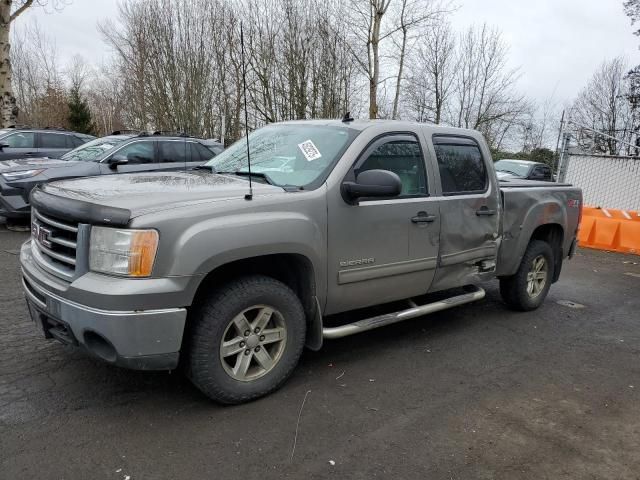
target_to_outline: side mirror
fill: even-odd
[[[7,143],[4,142],[0,143],[0,150],[4,150],[3,149],[8,147],[11,146]]]
[[[401,192],[402,188],[402,184],[398,175],[390,171],[376,169],[365,171],[357,175],[355,182],[344,182],[342,186],[345,195],[350,201],[355,201],[361,198],[371,197],[376,198],[386,197],[386,198],[398,196]]]
[[[128,159],[125,155],[119,154],[114,154],[108,161],[110,168],[115,169],[116,169],[118,165],[123,165],[127,164],[129,160]]]

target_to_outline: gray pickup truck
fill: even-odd
[[[581,191],[568,185],[526,181],[499,184],[485,139],[476,131],[393,121],[326,121],[289,121],[264,127],[249,135],[252,174],[250,183],[246,140],[240,141],[196,171],[126,174],[57,182],[37,187],[32,194],[32,237],[20,250],[24,287],[31,315],[46,337],[80,347],[110,363],[135,369],[170,370],[182,364],[193,383],[209,397],[223,403],[237,403],[263,396],[280,386],[292,372],[304,348],[319,349],[325,339],[335,339],[481,299],[485,292],[478,284],[498,277],[505,304],[522,311],[537,309],[560,274],[563,258],[573,255],[581,212]]]

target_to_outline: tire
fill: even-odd
[[[283,283],[270,277],[256,276],[241,277],[218,290],[195,310],[194,324],[191,330],[188,363],[188,375],[194,385],[210,398],[223,404],[238,404],[258,398],[274,391],[284,383],[297,365],[305,343],[306,323],[303,307],[295,293]]]
[[[551,285],[554,274],[554,256],[550,245],[546,242],[538,240],[532,240],[528,245],[517,272],[512,276],[500,278],[500,292],[504,301],[510,308],[520,311],[530,311],[538,308],[544,301]],[[542,283],[542,274],[544,274],[544,282]],[[543,259],[543,265],[539,262]],[[534,271],[539,267],[540,271]]]

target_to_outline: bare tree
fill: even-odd
[[[627,98],[628,85],[625,78],[628,69],[626,58],[618,57],[610,61],[603,62],[573,103],[569,111],[570,120],[580,125],[619,139],[626,142],[630,142],[633,134],[631,112],[630,106]],[[580,145],[584,148],[607,154],[618,154],[622,152],[624,144],[613,139],[597,135],[583,128],[578,138]]]
[[[119,75],[112,75],[117,69],[114,65],[106,64],[94,69],[90,69],[82,82],[87,98],[91,112],[91,115],[96,125],[97,134],[105,135],[125,127],[123,119],[123,114],[127,100],[123,95],[122,80]]]
[[[13,32],[12,36],[13,46],[11,52],[13,91],[16,98],[16,106],[18,110],[17,122],[38,126],[61,126],[54,107],[44,108],[45,105],[51,105],[61,101],[64,91],[64,87],[58,64],[57,48],[54,41],[44,33],[39,24],[34,21]],[[47,102],[42,101],[44,96],[48,97]]]
[[[408,51],[412,46],[413,41],[416,35],[421,37],[424,33],[424,28],[436,27],[442,24],[442,16],[448,12],[448,4],[444,4],[433,0],[400,0],[395,29],[390,30],[397,48],[397,54],[398,64],[392,112],[392,119],[398,118],[405,63]],[[415,35],[411,34],[415,29],[418,33]],[[396,35],[400,37],[397,42],[395,38]]]
[[[60,9],[66,4],[65,0],[50,0],[50,2],[43,0],[2,0],[0,3],[0,87],[2,90],[2,96],[0,102],[0,121],[4,127],[15,125],[18,113],[17,101],[13,91],[10,34],[10,30],[11,26],[16,19],[29,8],[35,5],[43,6],[48,5],[55,9]]]
[[[519,118],[529,110],[526,100],[515,88],[519,70],[507,68],[507,49],[498,30],[489,28],[486,24],[479,28],[471,27],[461,36],[458,52],[455,104],[452,108],[454,115],[452,119],[455,126],[480,130],[487,138],[490,144],[494,144],[516,125]]]
[[[484,25],[480,27],[470,27],[456,40],[447,22],[441,22],[426,31],[417,42],[411,57],[411,67],[408,75],[407,106],[415,120],[447,124],[459,127],[481,130],[492,148],[500,148],[516,134],[515,129],[523,124],[533,107],[517,89],[518,71],[507,67],[507,50],[498,31]]]
[[[344,22],[339,21],[340,3],[336,0],[322,4],[315,0],[238,0],[234,2],[199,0],[128,0],[120,4],[118,23],[106,21],[101,27],[104,38],[115,52],[116,68],[122,80],[121,93],[131,106],[123,105],[122,117],[132,128],[185,130],[193,134],[235,139],[242,135],[244,119],[242,113],[242,68],[239,43],[240,21],[244,22],[246,48],[248,104],[250,129],[266,123],[295,118],[314,118],[318,116],[336,116],[347,107],[353,90],[352,79],[355,68],[346,40]]]
[[[456,56],[456,42],[450,27],[446,22],[441,22],[429,28],[417,43],[412,59],[413,68],[409,75],[408,92],[409,107],[417,121],[428,121],[438,124],[443,121],[446,107],[454,90],[454,84],[457,61]]]
[[[350,0],[350,23],[355,36],[359,42],[358,48],[353,50],[353,57],[367,77],[368,85],[369,109],[369,118],[373,119],[378,118],[378,87],[380,83],[380,74],[381,70],[380,59],[380,44],[390,33],[382,32],[382,24],[390,4],[392,0]],[[363,50],[366,56],[366,62],[362,57]]]
[[[552,98],[548,98],[536,106],[536,109],[532,104],[530,112],[526,114],[519,124],[518,127],[520,137],[521,151],[525,153],[529,153],[536,149],[547,148],[551,149],[555,146],[556,138],[559,126],[559,115],[556,103]]]
[[[81,55],[74,55],[63,72],[69,84],[69,89],[76,89],[80,92],[87,82],[87,79],[93,74],[93,69]]]

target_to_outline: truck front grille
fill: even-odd
[[[31,229],[32,237],[32,250],[36,260],[42,268],[50,273],[70,281],[74,279],[76,274],[79,230],[81,226],[52,216],[43,214],[33,208]]]

